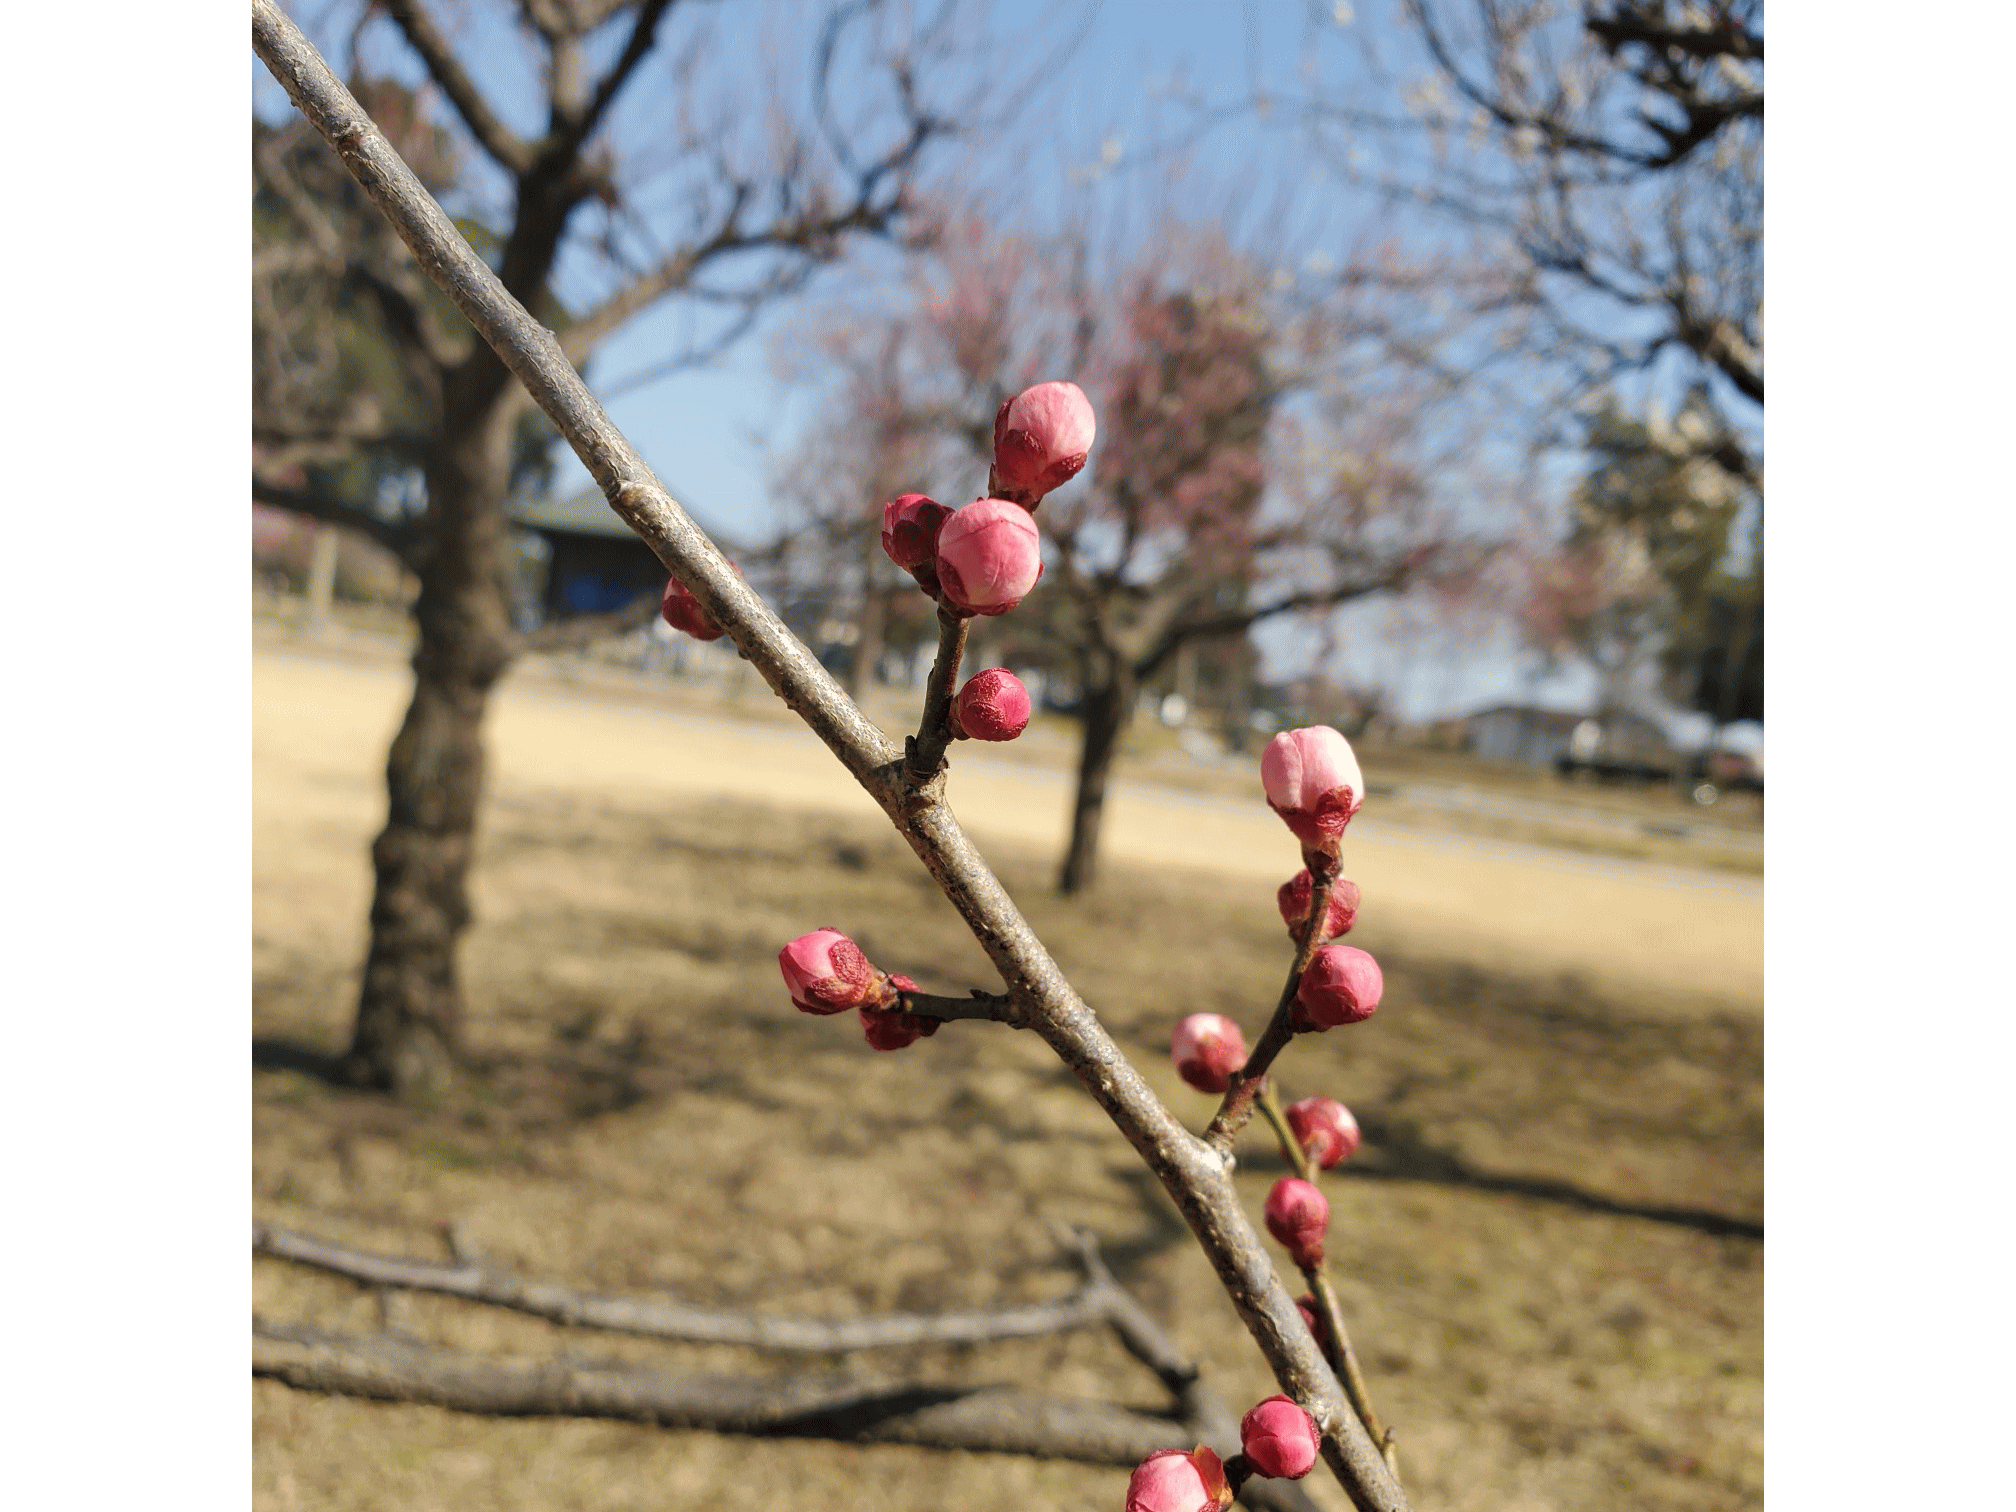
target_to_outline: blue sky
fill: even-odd
[[[1041,230],[1077,203],[1115,224],[1141,220],[1144,200],[1163,194],[1194,216],[1229,221],[1232,237],[1294,277],[1308,278],[1346,260],[1353,238],[1381,231],[1384,207],[1343,187],[1278,119],[1270,123],[1233,107],[1259,92],[1295,92],[1302,58],[1314,48],[1331,78],[1351,72],[1362,41],[1390,50],[1394,34],[1381,26],[1385,0],[1349,7],[1215,3],[1211,0],[1109,0],[1103,5],[1001,3],[977,66],[996,76],[1058,64],[1035,82],[1007,130],[943,149],[932,172],[993,195]],[[712,365],[613,394],[610,414],[705,528],[738,541],[765,539],[783,524],[770,496],[771,459],[789,451],[808,413],[809,398],[776,378],[774,348],[793,316],[779,309]],[[1365,604],[1341,612],[1338,668],[1356,680],[1390,687],[1408,717],[1423,718],[1529,693],[1563,706],[1577,703],[1590,686],[1572,675],[1530,684],[1531,659],[1507,634],[1403,606]],[[634,321],[597,352],[589,377],[604,392],[678,351],[693,318],[691,307],[670,301]],[[805,57],[810,39],[792,35],[794,19],[812,8],[736,6],[712,12],[729,68],[775,43],[779,56]],[[530,130],[527,56],[506,32],[473,32],[472,66],[503,112]],[[649,152],[663,106],[641,74],[612,124],[619,153]],[[1306,625],[1279,623],[1259,633],[1268,669],[1278,676],[1307,669],[1316,639]],[[411,77],[416,66],[380,24],[371,61]],[[586,472],[562,447],[556,485],[561,492],[590,486]],[[845,264],[822,272],[812,298],[858,275]],[[296,5],[305,25],[343,13],[338,3]],[[270,109],[274,87],[258,70],[260,98]],[[340,46],[340,30],[323,32],[324,46]],[[465,8],[480,25],[483,7]]]

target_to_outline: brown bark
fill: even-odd
[[[1137,689],[1130,670],[1120,667],[1108,680],[1083,688],[1080,716],[1082,741],[1073,809],[1071,837],[1060,875],[1059,888],[1067,895],[1075,895],[1090,887],[1095,879],[1107,781],[1122,738],[1131,719]]]
[[[484,774],[483,721],[490,690],[511,660],[512,640],[500,560],[514,405],[507,372],[487,349],[480,349],[448,379],[440,446],[427,465],[428,536],[419,560],[413,697],[387,758],[388,817],[372,848],[375,888],[370,914],[371,935],[346,1071],[352,1082],[405,1093],[440,1085],[462,1050],[463,1007],[456,962],[457,944],[470,919],[467,882]]]
[[[721,1374],[677,1375],[618,1362],[494,1360],[408,1337],[352,1335],[254,1318],[253,1373],[301,1389],[431,1405],[486,1415],[604,1417],[687,1429],[1016,1454],[1128,1467],[1161,1448],[1191,1448],[1199,1436],[1191,1422],[1006,1386],[969,1387],[870,1382],[842,1373],[757,1378]],[[1253,1481],[1242,1488],[1241,1501],[1269,1512],[1310,1512],[1313,1504],[1294,1483]]]

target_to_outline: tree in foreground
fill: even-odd
[[[1327,1206],[1313,1173],[1347,1143],[1342,1121],[1321,1108],[1297,1107],[1310,1147],[1285,1112],[1267,1116],[1298,1175],[1282,1179],[1266,1204],[1266,1225],[1312,1286],[1308,1301],[1296,1303],[1259,1240],[1232,1181],[1232,1144],[1256,1109],[1267,1110],[1275,1061],[1298,1036],[1366,1022],[1378,1009],[1384,983],[1369,955],[1328,941],[1345,830],[1363,802],[1363,779],[1345,738],[1326,727],[1289,731],[1271,743],[1260,766],[1263,795],[1299,845],[1309,895],[1298,919],[1299,876],[1283,886],[1293,961],[1282,993],[1204,1133],[1190,1132],[1160,1102],[1057,967],[962,831],[947,802],[946,753],[958,737],[995,738],[1018,725],[1012,685],[997,678],[968,700],[957,686],[967,631],[975,619],[1013,614],[1043,572],[1034,516],[1046,484],[1083,466],[1080,396],[1052,391],[999,437],[988,496],[954,511],[914,497],[890,502],[891,551],[935,603],[940,647],[916,733],[900,748],[879,732],[686,517],[601,410],[554,339],[473,252],[272,0],[253,0],[254,46],[326,140],[341,145],[353,173],[589,467],[611,504],[654,547],[707,629],[727,635],[881,805],[966,921],[1000,975],[1003,990],[940,997],[875,966],[840,929],[819,929],[784,945],[779,961],[792,1002],[810,1014],[854,1017],[875,1050],[911,1050],[945,1020],[995,1020],[1042,1037],[1102,1107],[1174,1200],[1283,1389],[1248,1412],[1230,1461],[1205,1446],[1185,1452],[1187,1469],[1157,1450],[1137,1469],[1127,1500],[1141,1512],[1196,1512],[1225,1505],[1245,1478],[1296,1477],[1319,1455],[1361,1508],[1406,1512],[1394,1443],[1371,1405],[1324,1267]]]
[[[357,1082],[400,1089],[437,1080],[461,1050],[463,1006],[455,953],[470,917],[467,882],[483,780],[483,720],[490,693],[522,644],[511,627],[504,503],[514,481],[538,457],[544,422],[502,361],[471,330],[303,121],[272,128],[255,121],[255,498],[361,529],[397,552],[418,577],[414,695],[387,758],[388,821],[374,843],[369,947],[347,1066]],[[729,310],[728,337],[767,302],[793,290],[855,237],[885,234],[904,219],[920,154],[947,128],[921,95],[920,71],[942,47],[948,22],[906,31],[876,7],[834,7],[811,33],[815,128],[775,90],[763,128],[710,80],[737,74],[708,19],[665,1],[530,0],[482,20],[509,28],[531,54],[542,91],[530,110],[506,110],[480,82],[475,49],[458,44],[424,0],[386,0],[357,14],[353,59],[388,30],[429,84],[416,94],[354,65],[354,78],[434,184],[466,207],[457,222],[513,297],[555,331],[560,351],[576,369],[625,325],[668,298]],[[658,144],[626,172],[613,146],[615,120],[626,115],[629,140],[650,132]],[[446,100],[454,129],[430,121],[424,102]],[[593,293],[563,310],[554,282]]]

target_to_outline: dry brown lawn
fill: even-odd
[[[791,1010],[773,964],[779,942],[817,924],[848,929],[878,963],[945,991],[990,983],[986,961],[900,842],[806,736],[773,722],[698,716],[516,679],[502,694],[465,968],[477,1069],[435,1107],[406,1109],[283,1069],[254,1073],[256,1214],[388,1252],[443,1255],[442,1227],[458,1221],[501,1263],[576,1285],[778,1313],[833,1314],[991,1304],[1061,1295],[1075,1283],[1045,1231],[1050,1219],[1093,1227],[1118,1270],[1240,1408],[1275,1389],[1186,1230],[1118,1135],[1034,1037],[962,1023],[898,1055],[873,1055],[849,1020],[815,1020]],[[1404,1437],[1411,1494],[1426,1509],[1739,1508],[1761,1501],[1761,1242],[1680,1212],[1660,1219],[1602,1208],[1677,1209],[1756,1222],[1761,1216],[1761,904],[1740,880],[1532,862],[1369,824],[1345,854],[1368,899],[1355,936],[1387,966],[1387,1003],[1371,1023],[1298,1043],[1283,1064],[1286,1091],[1340,1095],[1372,1134],[1332,1193],[1335,1266],[1380,1406]],[[306,1394],[263,1380],[255,1388],[255,1500],[261,1508],[1118,1508],[1125,1472],[1007,1457],[738,1438],[575,1420],[499,1420]],[[1258,1029],[1286,961],[1271,889],[1296,863],[1284,830],[1231,804],[1118,804],[1107,881],[1091,901],[1063,902],[1048,888],[1062,798],[1054,773],[956,753],[953,797],[1065,969],[1173,1108],[1202,1124],[1210,1101],[1180,1086],[1165,1053],[1175,1016],[1213,1009]],[[399,667],[262,645],[255,661],[255,1033],[326,1052],[340,1049],[357,979],[384,748],[404,695]],[[889,1379],[997,1380],[1157,1407],[1155,1383],[1102,1333],[856,1359]],[[750,1352],[572,1334],[512,1315],[421,1297],[405,1326],[461,1347],[532,1356],[572,1352],[742,1373],[803,1367]],[[366,1330],[376,1305],[350,1284],[261,1259],[253,1294],[261,1313]],[[1281,1165],[1257,1132],[1241,1147],[1242,1177],[1254,1214]]]

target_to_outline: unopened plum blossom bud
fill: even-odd
[[[1036,584],[1043,570],[1039,532],[1028,510],[1005,500],[992,498],[975,501],[954,513],[940,531],[935,565],[944,596],[954,608],[969,614],[996,616],[1013,610]]]
[[[1179,1023],[1172,1038],[1171,1053],[1181,1078],[1195,1089],[1212,1094],[1222,1094],[1228,1089],[1230,1077],[1245,1064],[1249,1053],[1239,1026],[1229,1018],[1217,1014],[1203,1013],[1188,1016]]]
[[[953,513],[951,509],[924,495],[912,493],[901,496],[885,505],[881,538],[884,551],[895,565],[912,573],[926,590],[935,594],[938,588],[935,562],[938,539],[943,526]]]
[[[1126,1512],[1216,1512],[1231,1505],[1232,1493],[1221,1462],[1213,1450],[1201,1445],[1190,1452],[1170,1448],[1153,1453],[1137,1467],[1129,1481]]]
[[[668,581],[661,603],[661,615],[667,623],[703,642],[719,639],[724,633],[686,586],[675,578]]]
[[[1334,1099],[1317,1097],[1290,1104],[1285,1111],[1285,1116],[1297,1142],[1319,1169],[1328,1170],[1354,1154],[1360,1146],[1362,1136],[1355,1118],[1346,1107]]]
[[[1045,494],[1065,484],[1083,468],[1097,431],[1093,407],[1079,386],[1069,382],[1054,381],[1035,385],[1003,403],[995,420],[994,485],[1008,498],[1033,510]]]
[[[1334,879],[1327,909],[1325,925],[1319,936],[1319,942],[1348,933],[1354,924],[1362,898],[1360,887],[1342,876]],[[1305,868],[1277,891],[1277,905],[1292,938],[1300,940],[1303,926],[1308,917],[1313,896],[1314,880],[1309,870]]]
[[[934,1035],[943,1021],[929,1016],[910,1013],[896,1006],[882,1007],[863,1005],[859,1010],[859,1016],[868,1045],[878,1051],[892,1051],[906,1048],[920,1038]],[[893,973],[888,979],[889,988],[901,992],[917,992],[917,984],[907,976]]]
[[[1320,1449],[1320,1437],[1313,1419],[1301,1406],[1285,1395],[1276,1395],[1258,1404],[1245,1415],[1240,1426],[1242,1451],[1260,1476],[1272,1478],[1301,1479],[1314,1465]]]
[[[1265,1203],[1264,1214],[1269,1233],[1288,1250],[1292,1260],[1302,1269],[1312,1270],[1321,1265],[1324,1259],[1329,1212],[1328,1202],[1314,1185],[1298,1178],[1289,1177],[1278,1180]]]
[[[779,964],[794,1004],[803,1011],[823,1016],[869,1005],[884,1006],[894,1001],[894,990],[889,979],[873,967],[850,937],[827,927],[793,940],[779,952]]]
[[[953,720],[958,736],[992,742],[1008,741],[1017,738],[1028,725],[1031,714],[1031,699],[1026,686],[1011,671],[996,668],[979,672],[961,688],[954,705]]]
[[[1365,781],[1346,737],[1324,725],[1277,733],[1263,752],[1261,774],[1267,801],[1306,848],[1334,857],[1343,831],[1363,803]]]
[[[1327,944],[1317,950],[1303,973],[1297,989],[1297,1000],[1304,1023],[1297,1025],[1320,1030],[1363,1021],[1375,1014],[1383,994],[1383,975],[1375,959],[1369,953],[1354,947]]]

